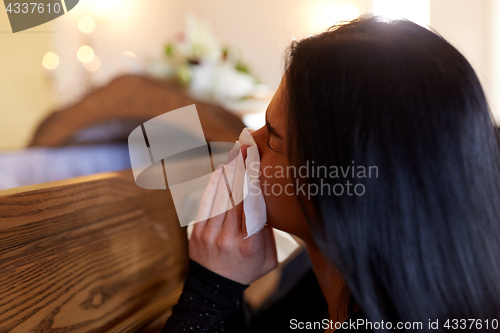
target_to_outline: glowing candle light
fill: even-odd
[[[84,45],[78,51],[77,56],[78,60],[79,60],[84,63],[89,63],[94,59],[95,55],[94,51],[90,46]]]
[[[43,58],[42,63],[44,68],[45,67],[47,69],[52,70],[56,69],[58,66],[60,61],[58,55],[52,52],[47,52]]]
[[[341,13],[341,19],[346,21],[350,21],[359,17],[360,16],[360,12],[356,6],[352,4],[347,4],[342,8]]]
[[[79,22],[78,25],[79,30],[83,32],[88,34],[94,31],[96,25],[94,20],[91,16],[85,15],[87,16],[82,17]]]

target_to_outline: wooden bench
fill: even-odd
[[[122,172],[101,174],[62,181],[0,191],[0,332],[158,332],[164,324],[171,308],[179,299],[187,266],[187,242],[185,228],[180,227],[169,191],[141,189],[135,184],[130,170]]]

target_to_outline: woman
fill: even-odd
[[[408,21],[384,22],[376,18],[362,18],[292,44],[285,74],[266,114],[267,125],[254,133],[261,157],[261,183],[277,188],[293,184],[294,196],[264,190],[269,226],[289,232],[303,239],[328,306],[328,316],[332,323],[341,323],[350,318],[367,318],[374,326],[357,329],[425,331],[446,331],[453,329],[492,331],[498,328],[500,316],[500,230],[499,148],[485,96],[475,73],[463,56],[440,36]],[[276,266],[275,244],[269,228],[245,240],[240,209],[233,209],[224,215],[196,224],[190,243],[190,258],[194,261],[184,294],[165,328],[167,332],[183,331],[190,320],[203,325],[193,331],[216,332],[223,328],[230,313],[239,309],[242,289]],[[206,290],[217,292],[217,287],[207,289],[215,281],[225,281],[223,296],[215,299],[206,295]],[[308,173],[290,173],[283,177],[269,170],[308,167]],[[340,331],[342,326],[321,327],[325,332]],[[204,313],[203,304],[218,310]],[[349,290],[351,302],[346,302],[344,290]]]

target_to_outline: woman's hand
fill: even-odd
[[[243,201],[235,207],[219,215],[195,224],[191,236],[189,244],[189,255],[191,259],[214,272],[227,278],[243,284],[250,284],[278,266],[276,248],[272,228],[266,225],[260,232],[245,239],[246,235],[245,219],[243,209]],[[246,159],[246,147],[242,147],[243,158]]]

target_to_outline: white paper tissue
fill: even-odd
[[[243,201],[243,209],[245,216],[247,233],[247,237],[259,232],[265,225],[267,221],[266,205],[260,185],[259,175],[260,171],[260,154],[256,143],[252,135],[252,130],[245,128],[240,135],[234,146],[233,150],[238,150],[238,155],[226,165],[218,167],[214,173],[203,195],[195,222],[203,221],[222,213]],[[278,254],[278,262],[286,260],[300,245],[288,234],[282,231],[274,230]],[[247,151],[247,157],[244,162],[240,149],[241,146],[248,146]],[[193,224],[191,223],[188,229],[188,236],[190,236]]]

